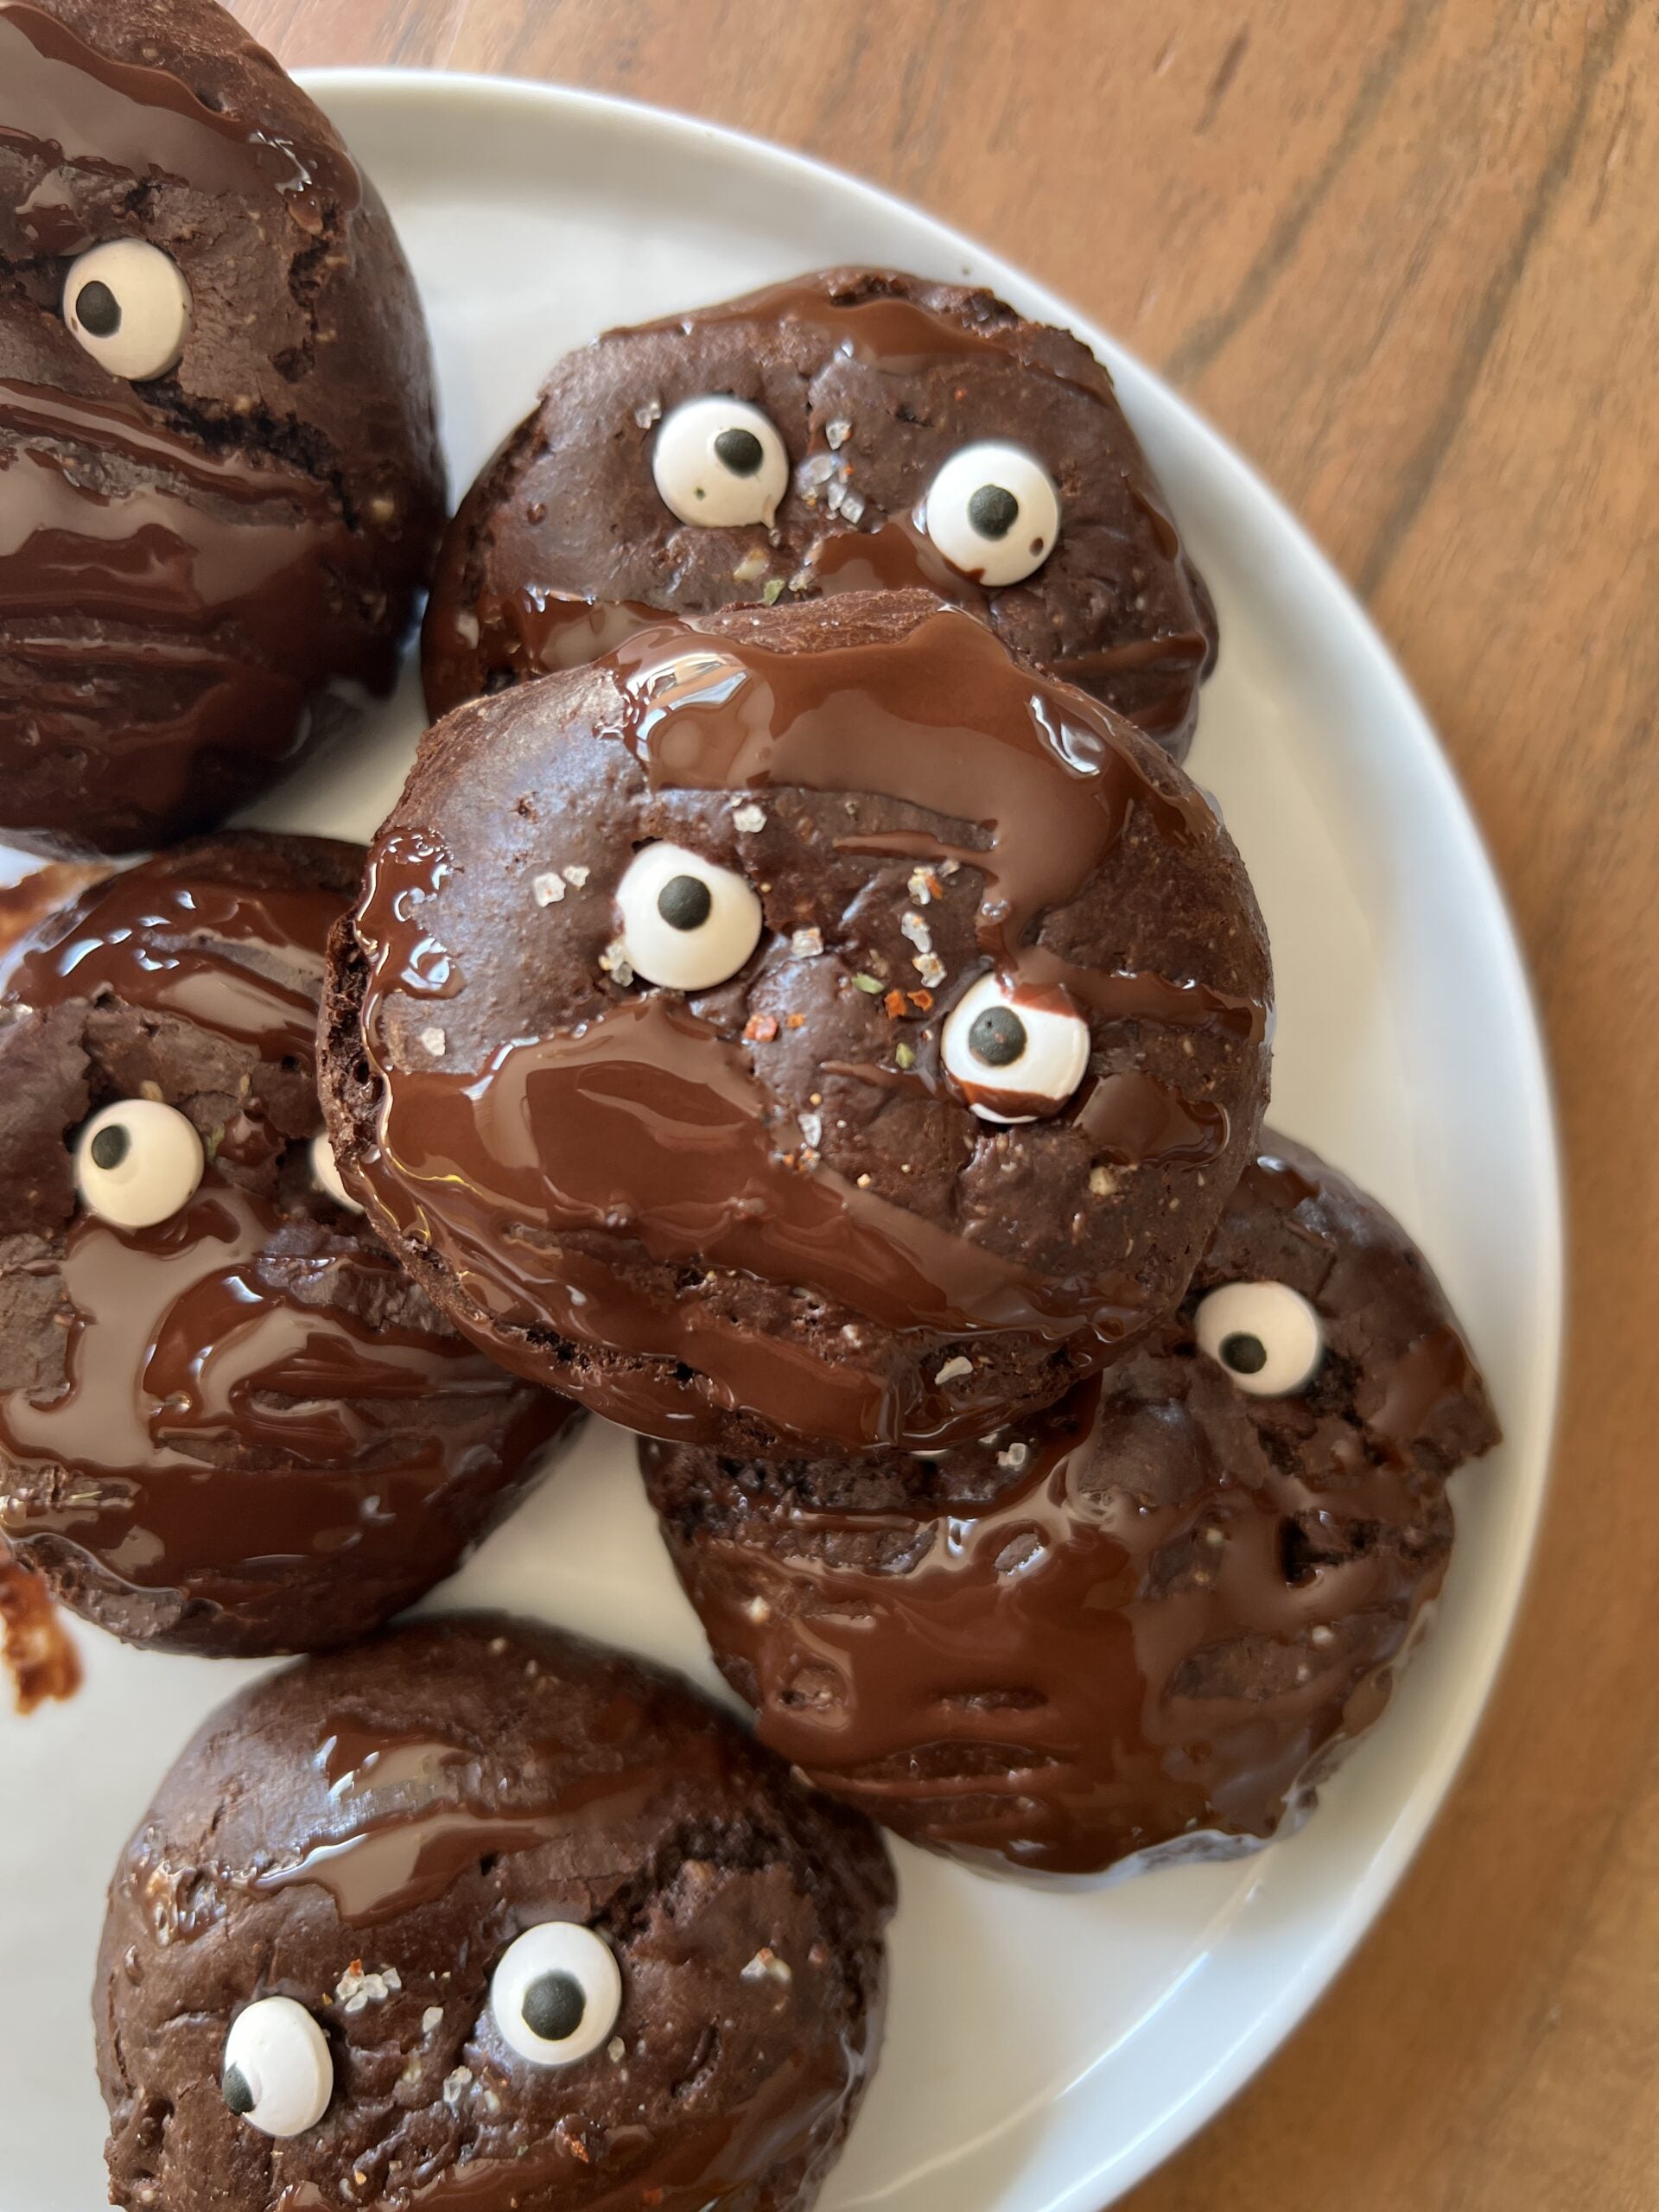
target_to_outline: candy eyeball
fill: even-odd
[[[957,453],[941,467],[927,493],[921,521],[927,536],[944,557],[965,575],[991,588],[1016,584],[1034,573],[1052,550],[1060,532],[1060,506],[1057,486],[1039,461],[1022,448],[994,441],[975,443]]]
[[[316,2020],[296,2001],[283,1995],[256,2000],[235,2017],[226,2040],[220,2087],[225,2102],[232,2113],[267,2136],[286,2138],[299,2135],[315,2126],[326,2111],[334,2090],[334,2066],[327,2043]]]
[[[189,327],[192,302],[188,286],[177,265],[168,254],[141,238],[124,238],[107,241],[79,256],[70,265],[62,296],[63,321],[83,349],[111,375],[134,382],[162,377],[178,362]]]
[[[651,463],[658,493],[675,516],[683,523],[715,528],[771,523],[789,482],[789,458],[778,429],[759,408],[728,395],[707,395],[683,402],[667,415],[657,431]]]
[[[338,1206],[353,1213],[362,1213],[363,1208],[348,1192],[342,1179],[327,1132],[321,1132],[310,1141],[309,1165],[313,1179],[319,1189]]]
[[[1287,1285],[1273,1280],[1226,1284],[1204,1296],[1194,1317],[1196,1338],[1200,1351],[1220,1364],[1241,1390],[1255,1396],[1284,1396],[1302,1389],[1319,1366],[1324,1347],[1323,1330],[1317,1313],[1310,1302]]]
[[[530,1929],[513,1942],[497,1965],[490,1984],[490,2012],[500,2035],[517,2054],[537,2067],[561,2067],[588,2056],[609,2038],[621,2006],[622,1980],[614,1954],[602,1937],[578,1923],[550,1923]]]
[[[176,1109],[159,1102],[129,1098],[105,1107],[81,1127],[74,1143],[74,1177],[80,1202],[87,1211],[117,1228],[132,1230],[151,1227],[169,1218],[188,1202],[200,1185],[205,1168],[204,1147],[192,1122]]]
[[[634,973],[647,982],[684,991],[705,990],[728,980],[745,965],[760,939],[763,918],[760,899],[742,876],[671,842],[658,842],[641,849],[625,872],[616,893],[622,944]]]
[[[1057,1110],[1075,1093],[1087,1069],[1090,1048],[1090,1029],[1081,1015],[1065,1006],[1027,1003],[990,973],[972,985],[946,1018],[940,1039],[944,1066],[977,1116],[999,1123],[1029,1122]]]

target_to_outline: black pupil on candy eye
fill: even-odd
[[[721,464],[733,474],[741,477],[753,476],[760,469],[764,458],[763,445],[753,431],[740,427],[733,427],[720,432],[714,440],[714,451]]]
[[[658,896],[658,910],[662,918],[675,929],[686,932],[701,927],[708,919],[712,909],[712,895],[707,884],[697,877],[680,874],[664,884]]]
[[[119,329],[122,318],[119,302],[108,287],[100,281],[93,280],[82,286],[76,296],[75,312],[81,327],[96,338],[108,338]]]
[[[1257,1374],[1264,1368],[1267,1359],[1266,1350],[1258,1337],[1247,1332],[1234,1332],[1224,1338],[1219,1348],[1223,1363],[1236,1372],[1243,1374]]]
[[[222,2076],[221,2089],[225,2103],[234,2114],[244,2116],[251,2111],[255,2101],[251,2088],[242,2071],[233,2064],[226,2067]]]
[[[130,1147],[130,1136],[126,1128],[119,1123],[111,1123],[97,1132],[91,1141],[90,1153],[93,1163],[100,1169],[110,1170],[118,1166],[126,1157]]]
[[[969,521],[979,536],[997,541],[1004,537],[1018,518],[1019,503],[1014,495],[1000,486],[988,484],[980,486],[970,497],[967,509]]]
[[[1027,1049],[1027,1039],[1024,1025],[1012,1009],[991,1007],[980,1014],[971,1025],[968,1040],[969,1050],[983,1065],[1004,1067],[1018,1060]]]
[[[570,1974],[555,1970],[537,1977],[525,1988],[521,2007],[523,2018],[532,2033],[546,2042],[567,2041],[581,2026],[586,2009],[586,1997],[581,1983]]]

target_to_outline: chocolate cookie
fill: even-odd
[[[1241,1180],[1179,1314],[1159,1335],[1048,1414],[944,1456],[760,1463],[681,1446],[643,1446],[648,1485],[676,1563],[728,1681],[757,1710],[760,1738],[828,1789],[917,1842],[983,1866],[1045,1874],[1090,1874],[1133,1858],[1231,1854],[1283,1832],[1312,1803],[1314,1783],[1386,1703],[1391,1674],[1441,1583],[1454,1529],[1446,1478],[1499,1435],[1482,1382],[1427,1264],[1383,1210],[1303,1147],[1273,1138]]]
[[[1167,757],[1106,708],[1029,673],[971,616],[915,594],[847,595],[807,607],[736,610],[645,631],[595,664],[461,708],[431,732],[372,852],[362,903],[335,938],[324,1020],[324,1103],[346,1179],[435,1303],[505,1362],[645,1433],[766,1452],[784,1434],[841,1449],[952,1440],[1055,1397],[1173,1306],[1254,1143],[1267,1077],[1268,949],[1242,863],[1210,810]]]
[[[385,210],[318,109],[213,0],[0,0],[0,829],[13,842],[122,850],[170,840],[213,823],[283,773],[313,741],[351,718],[361,691],[388,692],[416,594],[428,577],[445,510],[428,339],[411,276]]]
[[[264,1679],[211,1716],[170,1772],[115,1871],[94,1997],[100,2078],[111,2113],[111,2198],[130,2212],[264,2212],[356,2204],[477,2212],[804,2211],[840,2149],[879,2050],[892,1878],[878,1837],[859,1816],[806,1795],[725,1715],[670,1674],[545,1627],[487,1613],[416,1624]]]
[[[75,1610],[130,1641],[204,1653],[318,1649],[372,1628],[448,1574],[541,1471],[541,1447],[573,1425],[569,1403],[507,1376],[451,1330],[345,1201],[320,1125],[313,1041],[325,938],[359,880],[360,849],[325,841],[226,833],[113,876],[46,924],[14,961],[0,1013],[0,1541]]]
[[[735,602],[920,585],[981,616],[1009,645],[1134,720],[1179,760],[1192,741],[1198,685],[1216,658],[1214,610],[1103,365],[1070,334],[1029,322],[988,293],[888,271],[838,269],[640,328],[613,331],[569,357],[469,493],[447,534],[423,636],[427,700],[435,715],[484,690],[583,659],[661,611],[695,615]]]

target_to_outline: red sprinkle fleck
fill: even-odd
[[[750,1041],[766,1042],[774,1040],[779,1033],[779,1026],[776,1017],[770,1014],[760,1014],[749,1017],[742,1033],[745,1039]]]
[[[791,1013],[786,1016],[785,1026],[791,1030],[798,1029],[804,1026],[806,1016],[798,1013]]]
[[[883,1001],[884,1008],[889,1019],[897,1019],[906,1012],[906,1001],[904,994],[895,988],[887,993]]]
[[[908,995],[911,1004],[925,1014],[933,1006],[933,995],[929,989],[924,988],[911,992]]]

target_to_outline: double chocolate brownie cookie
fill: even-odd
[[[1254,898],[1232,843],[1181,771],[1136,729],[1073,689],[1035,677],[974,618],[915,593],[726,612],[645,631],[599,662],[462,707],[433,730],[372,851],[362,902],[336,934],[324,1023],[324,1103],[345,1179],[435,1303],[503,1361],[644,1432],[764,1452],[783,1435],[843,1450],[957,1440],[1058,1396],[1173,1307],[1254,1144],[1268,1077],[1268,955]]]
[[[512,433],[468,494],[447,535],[423,637],[428,703],[435,715],[484,690],[581,660],[659,611],[695,615],[731,603],[920,585],[981,616],[1012,647],[1123,713],[1180,759],[1195,728],[1198,686],[1217,652],[1214,610],[1102,364],[1069,333],[1030,322],[988,293],[890,271],[838,269],[639,328],[612,331],[559,364],[531,416]]]
[[[315,1649],[372,1628],[451,1572],[546,1465],[543,1447],[572,1427],[574,1408],[504,1373],[457,1336],[373,1236],[341,1190],[321,1128],[313,1041],[325,941],[359,882],[361,849],[326,841],[226,833],[113,876],[45,924],[14,961],[0,1008],[0,1545],[76,1611],[133,1642],[214,1654]]]
[[[982,1865],[1049,1874],[1090,1874],[1134,1858],[1247,1850],[1296,1820],[1339,1750],[1378,1717],[1395,1666],[1442,1580],[1454,1532],[1446,1478],[1497,1440],[1497,1422],[1453,1318],[1422,1257],[1382,1210],[1303,1147],[1273,1139],[1241,1180],[1179,1314],[1161,1333],[1045,1415],[940,1457],[756,1462],[681,1446],[642,1446],[649,1487],[676,1562],[727,1677],[756,1709],[760,1737],[812,1780],[915,1841]]]
[[[290,2212],[315,2205],[465,2212],[805,2212],[840,2148],[879,2050],[892,1878],[878,1836],[859,1816],[804,1793],[730,1720],[673,1675],[528,1622],[481,1614],[417,1624],[265,1678],[211,1716],[163,1783],[112,1879],[94,2000],[100,2077],[111,2114],[111,2197],[128,2212]]]
[[[442,526],[444,502],[428,340],[413,282],[385,209],[318,109],[213,0],[0,0],[0,830],[14,842],[130,850],[207,827],[274,779],[315,740],[350,718],[361,691],[386,692]]]

